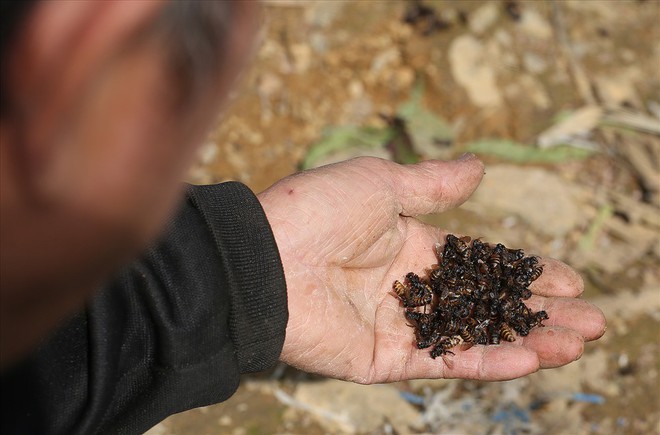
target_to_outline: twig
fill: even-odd
[[[597,101],[592,90],[591,84],[583,68],[576,58],[571,48],[570,43],[564,22],[563,14],[560,8],[558,0],[552,0],[552,12],[554,28],[558,39],[560,50],[562,54],[568,62],[569,71],[580,95],[586,104],[591,105],[596,105]]]
[[[604,115],[601,121],[602,123],[627,128],[654,135],[660,136],[660,120],[644,114],[627,110],[607,110]]]

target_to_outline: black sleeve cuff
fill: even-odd
[[[85,312],[81,312],[48,337],[34,353],[10,372],[4,372],[0,378],[2,398],[2,417],[0,433],[54,433],[58,434],[139,433],[171,414],[225,400],[236,390],[241,373],[269,369],[278,359],[283,345],[288,317],[285,281],[278,250],[269,224],[257,198],[247,187],[233,182],[210,186],[189,187],[187,198],[161,238],[137,260],[123,268],[91,300]]]
[[[203,186],[190,186],[188,194],[193,204],[201,213],[212,234],[223,262],[221,266],[228,281],[230,293],[230,337],[236,349],[239,369],[242,373],[258,371],[269,368],[278,360],[283,345],[288,314],[285,278],[277,246],[271,229],[261,205],[255,195],[243,184],[236,182],[227,182],[222,184]]]

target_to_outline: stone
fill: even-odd
[[[362,385],[336,380],[326,380],[322,381],[299,384],[293,397],[300,407],[314,415],[316,420],[330,431],[338,430],[347,433],[372,433],[388,423],[395,429],[396,433],[410,433],[411,429],[408,424],[419,420],[419,413],[413,406],[403,399],[396,388],[390,385]]]
[[[499,16],[499,5],[494,2],[488,2],[470,14],[469,25],[470,30],[477,35],[481,35],[487,31],[497,20]]]
[[[545,40],[552,38],[553,34],[552,28],[548,21],[536,10],[529,8],[525,8],[522,15],[519,25],[522,32],[528,36],[536,39]]]
[[[462,35],[453,40],[449,49],[449,58],[453,79],[465,89],[472,103],[480,107],[496,107],[501,106],[503,99],[500,91],[497,86],[495,73],[489,61],[483,44],[471,35]]]
[[[555,174],[539,168],[528,168],[511,165],[498,165],[488,167],[482,183],[469,202],[479,206],[480,210],[490,214],[494,211],[507,215],[516,215],[529,224],[535,231],[551,237],[563,237],[571,230],[584,222],[581,206],[578,200],[579,194],[573,186]]]

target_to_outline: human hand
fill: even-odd
[[[428,349],[419,351],[414,343],[413,329],[407,326],[399,300],[392,295],[392,283],[410,271],[418,273],[437,261],[433,249],[435,243],[444,240],[446,232],[422,223],[413,216],[446,211],[463,203],[477,187],[483,175],[483,164],[471,154],[461,159],[452,162],[430,161],[405,166],[374,158],[361,158],[300,173],[281,180],[259,196],[273,230],[282,259],[288,291],[289,319],[281,361],[306,371],[365,384],[420,378],[464,378],[490,380],[512,379],[546,368],[557,367],[578,359],[582,355],[584,341],[598,339],[605,331],[605,320],[600,310],[577,297],[583,292],[583,281],[570,267],[556,260],[541,259],[545,272],[530,287],[534,294],[526,303],[533,311],[546,310],[549,316],[544,328],[534,328],[528,336],[495,346],[476,345],[466,350],[455,349],[454,357],[431,359]]]

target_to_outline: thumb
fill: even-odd
[[[449,161],[430,160],[411,165],[396,166],[395,172],[395,193],[402,210],[399,214],[411,216],[442,212],[456,207],[466,201],[476,189],[480,183],[484,174],[484,165],[473,153],[466,153],[457,160]]]

